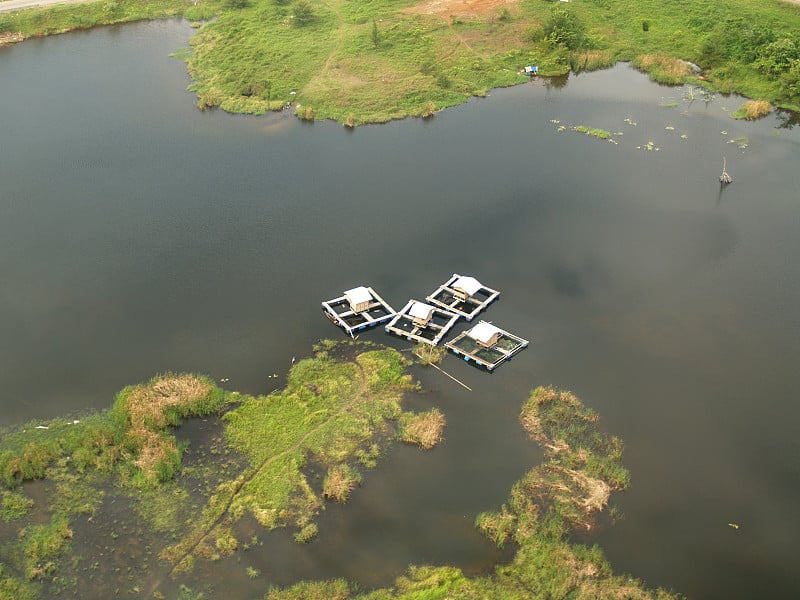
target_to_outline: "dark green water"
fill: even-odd
[[[242,117],[196,110],[183,63],[166,57],[192,35],[185,23],[169,22],[100,29],[0,48],[0,425],[106,407],[121,387],[167,370],[188,370],[228,379],[230,388],[263,394],[280,384],[293,356],[306,356],[316,338],[341,335],[321,314],[319,302],[358,284],[372,285],[398,309],[412,296],[423,297],[453,272],[470,273],[503,293],[485,317],[533,342],[528,350],[490,376],[449,357],[443,367],[475,389],[469,394],[436,372],[423,375],[429,393],[418,402],[440,406],[448,418],[447,441],[430,454],[396,447],[345,508],[329,508],[321,519],[319,540],[300,548],[279,533],[245,559],[263,574],[249,581],[242,565],[212,564],[198,576],[237,597],[258,597],[268,581],[287,583],[303,578],[345,576],[368,586],[388,584],[410,563],[454,564],[470,572],[483,572],[501,556],[472,529],[476,512],[500,506],[513,482],[540,458],[516,422],[520,404],[535,385],[554,384],[572,389],[603,417],[606,429],[623,437],[634,487],[617,499],[627,518],[591,539],[603,545],[615,569],[696,598],[796,597],[800,587],[794,556],[800,521],[800,447],[797,436],[800,341],[800,192],[800,131],[779,128],[779,117],[748,124],[729,119],[741,98],[685,101],[683,89],[658,87],[625,66],[571,79],[561,89],[532,82],[439,114],[431,122],[407,121],[349,131],[331,122],[305,126],[288,116]],[[620,132],[617,146],[559,128],[551,120]],[[724,155],[735,182],[721,193],[717,180]],[[365,338],[404,346],[376,330]],[[746,149],[728,141],[748,137]],[[659,150],[636,149],[651,140]]]

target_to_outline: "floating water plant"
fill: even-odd
[[[574,131],[581,133],[601,139],[608,139],[611,137],[611,133],[605,130],[597,128],[591,128],[581,125],[573,127]]]
[[[749,139],[744,136],[739,137],[728,140],[727,144],[734,144],[740,149],[746,149],[749,145]]]

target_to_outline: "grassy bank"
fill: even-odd
[[[375,467],[386,446],[404,430],[403,439],[429,449],[441,438],[442,415],[405,413],[401,405],[404,394],[417,388],[405,371],[410,362],[397,351],[368,344],[321,342],[314,357],[298,362],[289,373],[286,388],[267,396],[257,397],[224,391],[206,377],[169,373],[121,390],[110,410],[77,418],[29,424],[5,433],[0,441],[0,476],[4,485],[0,507],[0,599],[49,597],[55,594],[74,594],[91,580],[95,598],[125,587],[130,594],[152,597],[175,574],[188,570],[197,560],[218,560],[254,545],[252,533],[243,539],[237,524],[244,517],[268,530],[291,525],[297,542],[308,542],[317,534],[315,519],[327,500],[344,503],[360,484],[363,470]],[[204,416],[217,423],[217,433],[192,445],[180,435],[185,420]],[[435,421],[433,428],[424,426],[429,419]]]
[[[293,105],[301,119],[335,119],[350,126],[411,116],[428,116],[441,109],[487,93],[492,88],[524,82],[523,66],[537,64],[541,75],[554,75],[603,68],[620,61],[629,61],[661,83],[693,82],[724,92],[734,92],[798,111],[800,104],[800,6],[780,0],[720,0],[711,5],[701,0],[683,0],[677,4],[648,0],[577,0],[567,5],[546,0],[523,0],[501,4],[478,1],[467,7],[459,1],[390,0],[212,0],[195,4],[187,0],[107,0],[93,4],[0,14],[0,35],[9,40],[116,22],[181,15],[193,21],[217,17],[203,25],[193,39],[186,60],[200,108],[221,107],[226,111],[259,114]],[[704,70],[700,76],[687,61],[700,65]]]
[[[443,600],[449,598],[479,598],[483,600],[523,600],[534,598],[593,600],[600,598],[652,599],[667,600],[679,598],[676,594],[662,590],[648,591],[641,582],[624,575],[615,575],[599,548],[569,543],[567,536],[572,531],[590,528],[594,518],[606,506],[611,491],[626,489],[630,476],[621,464],[622,444],[620,440],[603,432],[598,425],[600,418],[569,392],[544,387],[535,389],[521,411],[520,421],[532,439],[544,449],[546,462],[534,468],[513,486],[509,499],[499,512],[484,513],[477,518],[477,526],[499,545],[511,541],[518,547],[511,564],[497,567],[492,575],[485,577],[467,577],[458,569],[450,567],[413,567],[390,588],[360,594],[345,581],[305,582],[283,589],[272,589],[265,600],[297,600],[311,598],[334,598],[338,600]]]

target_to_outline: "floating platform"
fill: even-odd
[[[506,360],[510,360],[512,356],[528,346],[529,342],[525,340],[484,321],[480,321],[475,326],[459,335],[451,341],[446,343],[445,347],[468,362],[472,362],[483,367],[490,371]]]
[[[385,327],[385,331],[410,340],[436,346],[459,319],[459,315],[443,309],[412,299],[403,307]]]
[[[341,327],[352,337],[356,331],[367,329],[386,322],[393,318],[396,314],[393,308],[370,287],[359,286],[343,293],[341,297],[321,303],[326,317],[337,326]]]
[[[426,298],[429,302],[446,310],[456,314],[470,321],[500,295],[499,291],[486,287],[473,277],[454,274],[449,280]]]

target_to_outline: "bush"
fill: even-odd
[[[315,14],[312,5],[306,0],[299,0],[293,5],[294,13],[294,23],[300,26],[303,26],[313,21],[315,17]]]
[[[543,28],[545,38],[552,47],[562,46],[575,51],[584,45],[585,37],[585,28],[578,18],[570,9],[560,6],[553,6],[550,16]]]

